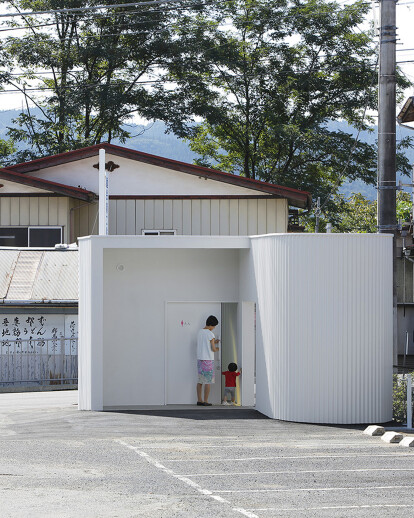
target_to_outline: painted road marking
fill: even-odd
[[[203,488],[198,484],[187,477],[178,474],[165,466],[142,450],[120,439],[115,439],[116,442],[134,451],[138,455],[152,465],[163,472],[183,482],[200,493],[211,498],[216,501],[221,503],[231,505],[229,501],[217,495],[213,494],[213,492],[207,489]],[[256,514],[243,508],[237,507],[233,507],[232,510],[241,514],[249,518],[259,518]]]
[[[407,469],[401,468],[369,468],[365,469],[347,469],[325,470],[300,470],[278,471],[269,471],[247,472],[237,472],[215,473],[205,473],[185,474],[181,476],[199,477],[204,476],[223,476],[246,475],[251,475],[274,474],[295,474],[304,473],[308,474],[312,473],[349,472],[366,472],[389,471],[400,471],[409,472],[414,471],[414,469],[408,468]]]
[[[300,507],[290,508],[272,508],[274,507],[266,508],[254,508],[249,510],[257,512],[261,511],[296,512],[299,511],[322,510],[337,510],[341,509],[345,510],[352,509],[359,509],[382,508],[410,508],[414,507],[414,504],[376,504],[370,505],[357,505],[335,506],[311,507],[298,508]]]
[[[343,458],[366,457],[405,457],[410,458],[411,452],[407,451],[406,453],[371,454],[369,453],[359,453],[344,455],[312,455],[290,456],[257,457],[237,458],[227,458],[229,457],[214,458],[210,457],[206,459],[164,459],[164,462],[225,462],[259,460],[275,460],[286,459],[286,460],[310,458],[314,459],[321,458]]]
[[[307,488],[285,489],[254,489],[232,490],[214,490],[215,493],[255,493],[278,492],[287,492],[316,491],[346,491],[353,490],[351,491],[362,490],[374,490],[397,489],[402,489],[406,488],[412,490],[414,486],[410,485],[404,486],[389,486],[349,487],[318,488]]]

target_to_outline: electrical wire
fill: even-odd
[[[148,5],[166,4],[173,3],[183,2],[186,0],[150,0],[148,1],[138,2],[126,4],[119,4],[73,8],[51,10],[11,13],[4,13],[0,14],[0,18],[17,17],[36,16],[46,14],[68,14],[80,12],[89,12],[101,9],[116,9],[130,7],[138,7]],[[214,6],[214,2],[206,2],[204,3],[192,3],[181,6],[176,6],[158,11],[151,10],[147,11],[137,10],[139,11],[121,11],[120,14],[125,15],[136,13],[142,14],[146,12],[150,13],[159,12],[164,12],[169,9],[175,10],[179,9],[183,9],[183,10],[203,5],[210,5]],[[353,10],[354,5],[344,6],[344,9],[336,11],[336,14],[341,15],[349,15],[349,12]],[[110,13],[106,14],[102,13],[96,13],[96,15],[105,18],[116,16],[119,16],[119,13]],[[317,9],[312,10],[312,14],[328,14],[327,9]],[[311,16],[307,14],[294,13],[296,17],[310,18]],[[366,7],[372,5],[368,2],[366,2],[357,6],[356,9],[359,9],[361,5]],[[226,3],[237,2],[237,0],[226,0]],[[26,28],[32,28],[29,24]]]
[[[175,3],[183,2],[185,0],[148,0],[150,1],[135,2],[131,3],[117,4],[97,6],[81,7],[77,8],[71,8],[37,11],[29,11],[18,13],[4,13],[0,14],[0,18],[4,18],[15,17],[21,16],[21,17],[38,15],[47,14],[65,14],[63,13],[71,14],[75,14],[79,12],[86,12],[97,11],[103,9],[121,9],[131,7],[135,7],[143,5],[153,5]]]

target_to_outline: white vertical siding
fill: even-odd
[[[39,199],[39,225],[48,225],[49,223],[49,198],[47,197],[42,197],[40,198]]]
[[[49,212],[48,217],[49,224],[52,225],[52,224],[57,225],[58,213],[58,198],[52,196],[49,200],[49,204],[48,208]]]
[[[10,225],[10,198],[8,197],[4,197],[6,198],[2,198],[1,202],[0,211],[0,216],[1,224],[2,226],[6,226]]]
[[[140,235],[142,234],[142,230],[145,229],[145,205],[144,200],[137,200],[135,203],[135,233],[136,235]]]
[[[136,233],[136,205],[134,200],[127,200],[126,203],[126,235],[135,235]]]
[[[30,224],[33,225],[39,225],[39,198],[31,198],[33,197],[29,198],[30,202],[29,204],[30,208]],[[2,204],[6,200],[1,200]],[[1,224],[7,224],[5,223],[1,222],[3,223]]]
[[[211,235],[220,235],[220,207],[219,200],[213,199],[215,200],[211,200],[211,215],[210,219],[211,225]]]
[[[142,230],[175,230],[178,235],[253,235],[280,232],[287,232],[287,200],[275,199],[185,199],[164,200],[158,199],[133,200],[110,199],[109,218],[110,234],[127,235],[141,234]],[[84,227],[80,235],[88,235],[92,233],[91,227],[87,233]]]
[[[252,251],[258,298],[260,338],[257,349],[257,399],[258,409],[273,418],[299,422],[346,423],[386,422],[392,418],[392,313],[392,237],[383,235],[333,234],[292,234],[252,238]]]
[[[151,228],[163,228],[164,222],[164,200],[155,200],[154,205],[154,221],[153,225],[155,225]]]
[[[211,200],[207,200],[203,199],[202,201],[201,199],[201,234],[204,235],[210,235],[211,231]]]
[[[258,221],[257,223],[258,213],[257,206],[258,204],[257,199],[248,199],[247,210],[247,227],[248,235],[258,235]]]
[[[239,200],[233,199],[231,201],[230,199],[229,214],[229,220],[230,218],[229,227],[229,234],[232,235],[239,235]]]
[[[46,197],[24,197],[13,196],[11,197],[0,197],[0,226],[62,226],[64,233],[64,239],[68,237],[67,231],[69,222],[69,198],[65,197],[54,196]]]
[[[182,235],[183,233],[183,207],[182,200],[173,200],[173,204],[172,209],[173,211],[172,228],[175,229],[178,235]]]
[[[125,235],[126,233],[126,201],[124,200],[117,200],[116,203],[116,234],[119,235]]]
[[[220,232],[219,230],[220,235],[229,235],[230,231],[230,204],[228,199],[223,199],[225,200],[220,200],[219,207],[219,226]]]
[[[257,200],[257,231],[258,235],[267,233],[267,200]]]
[[[183,232],[182,230],[183,235],[191,235],[192,233],[192,214],[191,210],[192,208],[191,204],[191,200],[183,200],[183,211],[182,215],[183,219]]]
[[[10,198],[10,224],[13,225],[19,225],[20,221],[20,199],[18,198],[14,197]]]
[[[192,227],[191,234],[194,235],[200,235],[201,233],[201,200],[191,200],[191,229]]]
[[[173,228],[172,223],[173,216],[172,215],[172,200],[165,200],[163,203],[163,228],[166,229],[171,229]]]
[[[172,200],[152,199],[138,200],[110,199],[109,204],[109,235],[140,235],[143,229],[175,230],[178,235],[253,235],[287,231],[287,201],[279,199],[176,199]],[[97,213],[99,204],[75,200],[64,197],[52,197],[0,197],[0,226],[35,226],[39,225],[62,226],[64,231],[64,240],[68,242],[70,235],[70,212],[73,208],[74,238],[98,233]]]
[[[30,222],[30,198],[21,198],[20,201],[20,205],[19,209],[20,213],[20,225],[24,226],[28,226]]]

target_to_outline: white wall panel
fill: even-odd
[[[246,199],[240,199],[239,202],[239,235],[248,235],[248,208],[247,204],[248,200]]]
[[[230,200],[229,217],[230,221],[229,228],[229,234],[232,235],[239,235],[239,200],[232,199]]]
[[[347,423],[386,422],[392,418],[392,238],[386,235],[332,234],[313,234],[285,235],[252,238],[253,268],[257,285],[260,337],[257,349],[257,408],[270,417],[291,421],[329,423]]]
[[[191,201],[191,234],[194,235],[201,235],[201,200],[197,199],[195,199]]]
[[[88,233],[89,235],[93,235],[93,234],[97,235],[99,231],[98,210],[98,203],[93,203],[88,206]]]
[[[228,199],[224,199],[219,201],[219,231],[220,235],[229,235],[230,231],[230,205]]]
[[[257,199],[248,199],[247,209],[247,229],[248,235],[258,235],[258,228],[257,219],[258,215],[257,204]]]
[[[144,200],[136,200],[135,205],[135,212],[136,210],[135,219],[135,232],[138,236],[142,234],[142,230],[145,229],[145,204]]]
[[[182,200],[173,200],[173,217],[172,228],[176,230],[178,235],[182,235],[183,233],[183,205]]]
[[[135,200],[127,200],[126,203],[126,234],[129,235],[134,235],[136,232],[136,205]]]
[[[20,198],[20,225],[24,226],[28,226],[30,222],[30,201],[29,203],[30,198]]]
[[[208,199],[204,200],[205,199],[201,200],[201,234],[204,235],[210,235],[211,231],[211,200]]]
[[[146,200],[144,201],[145,213],[145,219],[144,223],[145,225],[144,229],[154,229],[154,200]]]
[[[220,235],[220,201],[216,199],[212,199],[211,202],[211,214],[210,218],[211,224],[211,235]]]
[[[30,204],[29,202],[30,208],[30,221],[31,225],[39,225],[39,198],[30,198]]]
[[[10,224],[10,199],[9,197],[5,197],[1,199],[0,211],[0,215],[1,225],[4,226],[9,226]]]
[[[166,229],[173,229],[172,222],[172,200],[164,200],[163,207],[163,228]]]
[[[13,225],[19,225],[20,223],[20,199],[18,198],[14,197],[10,198],[10,224]]]
[[[257,218],[258,223],[257,224],[257,234],[263,234],[267,233],[267,205],[266,207],[267,200],[265,199],[263,200],[257,200],[258,207]]]
[[[49,217],[49,199],[46,197],[41,197],[43,198],[39,198],[39,225],[48,225]]]
[[[192,223],[191,219],[192,215],[192,209],[191,200],[184,200],[182,201],[183,209],[182,213],[183,221],[183,229],[182,231],[183,235],[191,235],[192,233]]]
[[[155,200],[154,205],[154,226],[153,228],[157,229],[161,229],[163,228],[164,216],[164,200]]]
[[[49,208],[48,206],[49,212],[49,225],[57,225],[58,217],[58,198],[56,197],[50,197],[49,202]]]
[[[124,200],[116,200],[116,234],[119,235],[126,235],[126,201]]]

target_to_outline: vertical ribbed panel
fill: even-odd
[[[344,234],[285,234],[252,238],[252,250],[257,289],[260,323],[257,344],[257,408],[270,417],[289,421],[345,424],[389,421],[392,417],[392,352],[393,346],[392,269],[392,237],[388,235]]]

